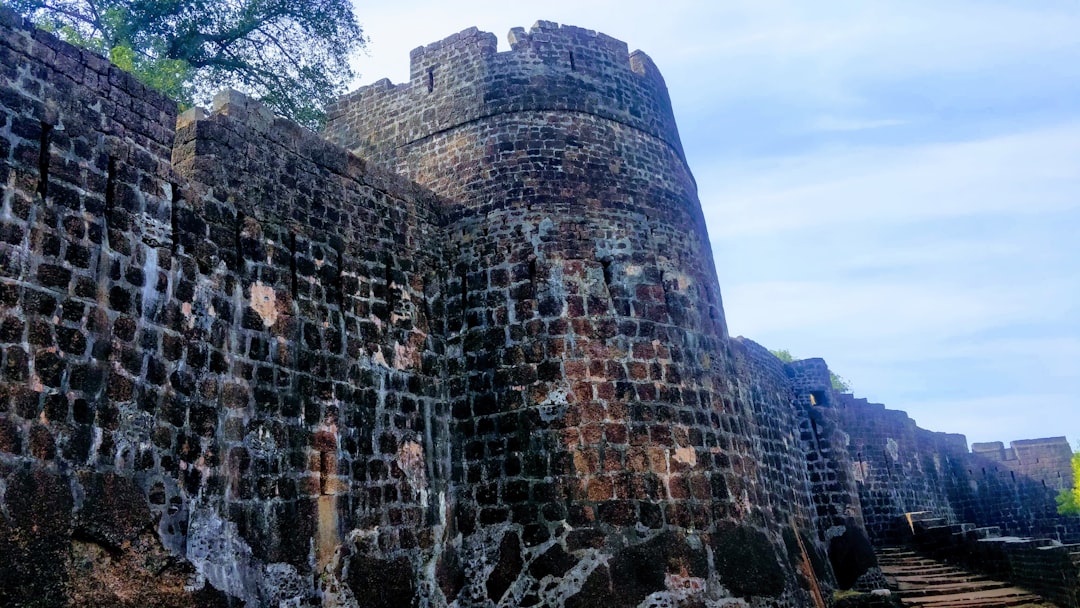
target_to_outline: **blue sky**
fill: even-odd
[[[1025,2],[985,0],[785,2],[776,0],[647,2],[594,0],[413,2],[406,0],[356,9],[370,38],[369,55],[358,59],[359,85],[387,76],[397,83],[408,79],[408,51],[473,25],[495,33],[505,51],[507,31],[543,19],[600,30],[650,54],[665,76],[708,223],[731,332],[802,357],[821,356],[853,385],[856,394],[907,412],[925,429],[965,433],[972,442],[1060,435],[1080,439],[1080,1]]]

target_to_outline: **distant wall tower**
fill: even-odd
[[[540,21],[529,30],[513,29],[508,52],[497,53],[495,36],[473,28],[412,52],[410,81],[396,86],[385,79],[348,95],[330,107],[325,137],[412,179],[448,200],[443,208],[448,268],[442,288],[450,371],[460,376],[449,383],[454,443],[455,524],[466,537],[502,534],[477,543],[514,553],[516,547],[543,547],[555,540],[570,553],[583,548],[560,536],[566,528],[598,530],[608,553],[659,534],[706,537],[664,550],[696,555],[690,575],[708,578],[699,566],[731,560],[724,585],[743,595],[777,595],[796,587],[782,571],[780,529],[789,523],[766,506],[755,516],[770,460],[754,452],[750,391],[739,392],[709,240],[694,180],[686,162],[663,78],[645,53],[630,53],[625,43],[588,30]],[[774,574],[749,583],[739,570],[754,562]],[[473,590],[499,602],[506,588]],[[597,586],[638,592],[613,578]],[[672,556],[664,552],[654,565],[662,570]],[[637,605],[621,596],[612,605]]]

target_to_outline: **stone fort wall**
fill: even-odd
[[[4,11],[0,44],[4,74],[0,146],[2,194],[3,412],[0,416],[0,469],[4,507],[0,523],[0,604],[104,605],[123,595],[139,605],[211,605],[230,596],[258,605],[299,597],[346,595],[349,589],[318,589],[320,573],[329,567],[358,590],[374,586],[416,595],[431,594],[414,574],[436,541],[448,473],[440,309],[440,240],[435,237],[437,197],[405,180],[375,168],[238,96],[223,95],[210,117],[194,111],[177,122],[175,106],[99,58],[66,45]],[[390,583],[372,578],[390,572]]]
[[[1029,449],[1026,470],[993,457],[1009,455],[998,442],[988,454],[987,444],[974,444],[970,452],[964,435],[934,432],[920,428],[906,413],[841,394],[838,406],[841,427],[848,436],[848,449],[868,534],[875,544],[894,544],[908,538],[902,523],[903,513],[929,511],[951,524],[971,523],[981,527],[998,527],[1007,535],[1048,538],[1067,543],[1080,543],[1080,518],[1057,515],[1055,498],[1061,488],[1071,487],[1071,450],[1063,437],[1012,442],[1021,449]]]
[[[211,111],[184,112],[95,55],[75,49],[0,9],[0,512],[0,604],[11,605],[162,605],[492,606],[695,605],[741,599],[761,606],[809,605],[814,589],[878,584],[868,540],[903,508],[940,508],[1004,520],[1026,470],[980,493],[964,493],[916,468],[902,481],[856,468],[879,443],[932,459],[947,448],[919,442],[925,431],[829,391],[824,361],[781,363],[757,344],[729,339],[704,222],[661,77],[647,57],[600,33],[543,22],[511,33],[512,51],[497,54],[492,35],[470,30],[413,52],[413,76],[405,86],[381,82],[345,97],[332,109],[325,140],[269,113],[260,104],[230,91],[218,96]]]
[[[995,470],[1008,472],[1011,478],[1021,475],[1028,477],[1051,489],[1058,490],[1072,487],[1074,481],[1071,466],[1072,450],[1065,436],[1047,438],[1012,441],[1007,449],[1002,442],[972,443],[971,451],[996,465]]]

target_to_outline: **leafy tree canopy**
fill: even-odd
[[[258,97],[277,112],[313,129],[323,120],[323,108],[353,77],[348,57],[366,44],[349,0],[5,0],[10,7],[69,42],[99,52],[146,83],[185,104],[206,103],[213,93],[228,86]]]
[[[836,391],[846,393],[851,392],[851,385],[846,379],[838,375],[830,370],[830,380],[832,388]],[[770,352],[784,363],[791,363],[797,359],[786,349],[770,350]]]
[[[1057,497],[1058,511],[1061,514],[1065,514],[1080,515],[1080,452],[1073,454],[1072,464],[1073,478],[1074,480],[1072,488],[1062,490]]]

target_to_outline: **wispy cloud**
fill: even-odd
[[[907,124],[907,121],[896,119],[870,119],[827,115],[818,117],[810,122],[808,129],[812,131],[859,131],[892,127]]]
[[[842,228],[853,224],[910,222],[933,217],[1002,213],[1023,214],[1080,207],[1080,162],[1080,123],[1071,123],[1017,134],[995,136],[976,141],[891,147],[884,146],[816,151],[798,156],[723,163],[706,168],[701,179],[707,218],[714,238],[772,234],[823,227]]]
[[[837,336],[855,335],[868,339],[889,339],[910,335],[913,329],[936,336],[953,336],[978,332],[1010,323],[1029,322],[1034,316],[1043,321],[1064,319],[1075,305],[1069,280],[1062,278],[1059,282],[1025,285],[1026,289],[1005,289],[992,285],[963,285],[952,283],[926,283],[910,277],[905,280],[886,283],[873,282],[775,281],[739,284],[724,290],[724,299],[733,329],[750,336],[808,329]]]

